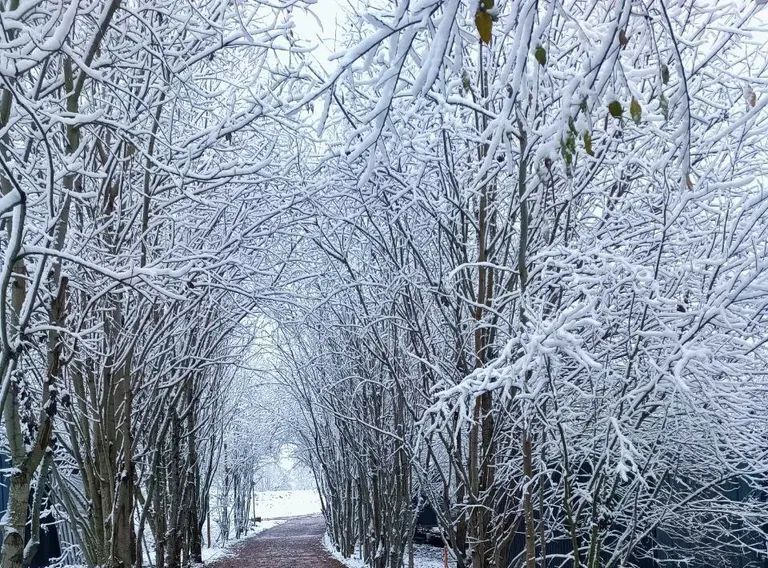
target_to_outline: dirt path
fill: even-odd
[[[214,568],[344,568],[342,564],[330,557],[321,542],[325,529],[324,518],[320,515],[295,518],[246,540],[234,547],[231,557],[222,558],[209,565]]]

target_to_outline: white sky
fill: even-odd
[[[331,69],[335,66],[327,59],[335,52],[337,26],[343,22],[345,17],[343,13],[344,7],[349,5],[346,0],[317,0],[308,10],[294,8],[293,17],[296,27],[294,31],[296,35],[314,46],[313,55],[320,65],[327,70]]]

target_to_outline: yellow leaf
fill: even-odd
[[[484,43],[489,44],[492,37],[492,19],[491,15],[484,11],[478,10],[475,16],[475,23],[481,39]]]

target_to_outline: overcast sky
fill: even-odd
[[[335,51],[336,26],[344,20],[343,7],[349,5],[346,0],[316,0],[315,4],[308,10],[300,9],[295,10],[293,17],[296,25],[295,34],[316,46],[312,54],[327,71],[335,66],[328,61],[329,56]]]

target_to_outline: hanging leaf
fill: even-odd
[[[575,131],[569,131],[566,137],[565,142],[565,146],[571,153],[571,154],[575,153],[576,147],[576,140]]]
[[[576,137],[574,131],[569,131],[564,139],[561,139],[561,154],[564,160],[566,168],[566,175],[571,178],[572,175],[572,168],[574,156],[576,152]]]
[[[619,41],[621,48],[625,48],[629,42],[629,39],[624,29],[621,29],[619,33]]]
[[[755,108],[757,101],[757,97],[755,92],[751,86],[746,85],[743,90],[744,95],[746,103],[747,103],[748,107]]]
[[[483,10],[479,10],[476,12],[475,19],[476,27],[479,33],[480,38],[483,43],[488,44],[490,43],[492,36],[492,25],[493,21],[491,15],[487,12]]]
[[[623,115],[623,107],[619,101],[613,100],[608,106],[608,110],[612,117],[617,118],[621,118]]]
[[[670,78],[670,74],[668,66],[666,64],[662,64],[661,67],[661,76],[663,84],[668,84]]]
[[[635,123],[638,124],[641,122],[642,113],[642,109],[640,104],[638,100],[634,97],[632,97],[630,105],[630,114]]]
[[[664,94],[662,92],[659,98],[659,107],[665,119],[669,119],[669,103]]]
[[[586,130],[583,134],[583,138],[584,146],[586,153],[591,156],[595,156],[593,151],[591,134]]]
[[[468,74],[465,69],[462,74],[462,89],[464,93],[471,91],[471,83],[470,78]]]
[[[534,55],[536,60],[541,66],[545,66],[547,61],[547,56],[546,51],[544,47],[539,45],[535,48]]]
[[[561,152],[563,159],[565,163],[566,175],[570,178],[572,174],[573,154],[567,147],[564,143],[561,142]]]

